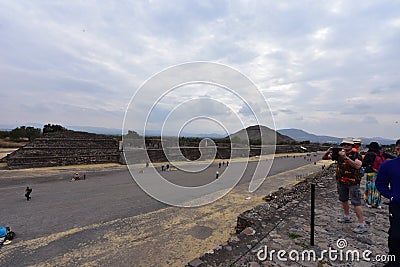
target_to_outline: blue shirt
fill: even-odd
[[[389,199],[393,197],[393,201],[398,203],[400,206],[400,157],[383,162],[381,165],[378,172],[376,182],[376,186],[380,193],[385,197]],[[390,183],[390,189],[388,188]]]
[[[0,227],[0,237],[4,237],[8,234],[7,233],[6,227]]]

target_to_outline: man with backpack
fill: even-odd
[[[30,195],[32,193],[32,189],[28,187],[27,187],[25,191],[25,196],[28,202],[31,198]]]
[[[366,184],[364,192],[364,199],[366,206],[370,208],[373,207],[381,209],[381,194],[377,189],[375,184],[377,175],[380,165],[384,162],[389,158],[393,158],[393,156],[387,153],[382,152],[378,143],[376,142],[372,142],[366,146],[370,149],[368,151],[365,155],[363,161],[363,167],[365,168],[366,178]]]
[[[377,176],[376,182],[376,186],[380,193],[386,198],[390,199],[389,208],[389,215],[390,227],[388,233],[389,234],[388,239],[389,255],[395,255],[396,262],[390,262],[384,266],[399,266],[400,264],[400,194],[400,138],[396,143],[396,147],[395,147],[398,157],[394,159],[384,162],[380,167]]]

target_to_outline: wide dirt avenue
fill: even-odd
[[[111,266],[183,266],[188,262],[227,240],[234,231],[237,216],[242,212],[264,202],[261,198],[283,186],[289,186],[297,181],[299,176],[304,176],[321,169],[321,164],[330,164],[319,160],[321,156],[314,153],[310,156],[303,155],[275,157],[269,175],[260,188],[254,193],[248,193],[248,185],[259,157],[250,163],[238,185],[224,197],[210,204],[194,208],[171,207],[148,196],[133,180],[126,166],[81,166],[19,170],[0,170],[0,207],[1,213],[0,224],[9,226],[17,235],[14,241],[0,249],[0,266]],[[178,170],[163,172],[165,178],[176,184],[187,186],[196,186],[214,181],[216,171],[223,173],[225,166],[219,168],[217,162],[204,171],[192,174]],[[70,181],[75,171],[86,172],[86,180]],[[34,188],[29,202],[23,197],[26,186]],[[150,167],[138,166],[132,170],[145,176]],[[240,162],[232,160],[229,167],[239,166]]]

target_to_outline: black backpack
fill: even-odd
[[[6,238],[8,240],[13,240],[16,235],[15,232],[11,231],[7,233]]]

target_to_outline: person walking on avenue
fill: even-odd
[[[30,195],[32,193],[32,189],[28,186],[25,191],[25,196],[28,202],[31,198]]]
[[[381,196],[380,192],[376,189],[376,179],[378,170],[381,164],[389,158],[393,158],[393,156],[387,153],[382,152],[378,143],[376,142],[372,142],[366,146],[370,149],[368,151],[365,155],[363,161],[363,167],[365,168],[366,178],[366,184],[364,192],[364,199],[366,206],[370,208],[372,207],[381,208]]]
[[[220,178],[219,177],[219,173],[220,172],[216,171],[216,179]]]
[[[396,262],[390,262],[384,266],[400,266],[400,196],[400,139],[396,141],[396,147],[395,147],[398,157],[394,159],[382,163],[377,174],[376,182],[376,186],[380,193],[386,198],[390,199],[389,208],[389,217],[390,227],[388,233],[389,234],[388,239],[389,255],[395,255]]]
[[[341,202],[344,215],[343,218],[338,219],[338,222],[343,223],[351,223],[349,199],[354,208],[358,222],[357,226],[352,231],[360,234],[368,231],[364,223],[363,212],[362,207],[360,186],[361,176],[359,170],[362,164],[361,157],[359,153],[352,150],[354,143],[352,138],[345,138],[341,143],[342,150],[339,150],[337,155],[333,155],[334,150],[332,146],[326,151],[322,158],[323,159],[337,159],[336,179],[339,198]]]
[[[78,172],[76,172],[73,177],[72,180],[73,181],[80,180],[80,176]]]

